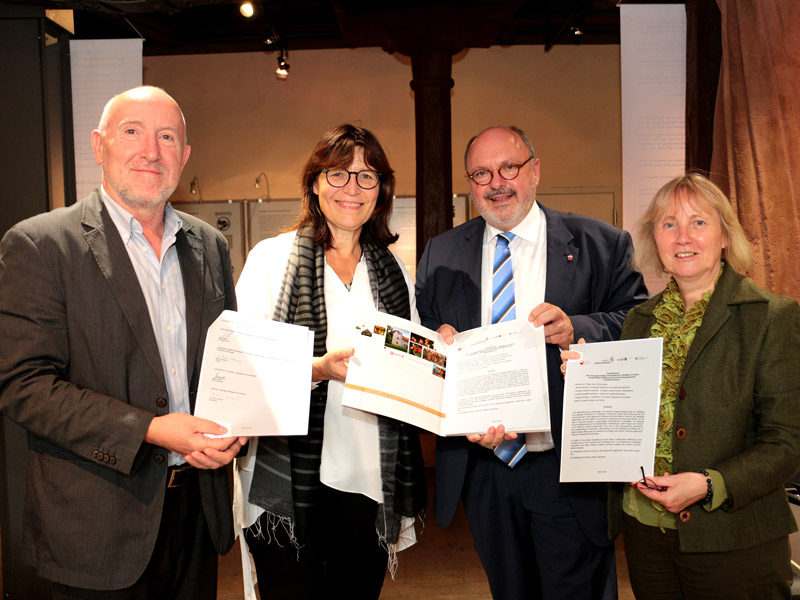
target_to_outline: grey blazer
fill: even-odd
[[[0,410],[28,430],[28,475],[24,513],[24,554],[42,577],[71,586],[103,590],[131,586],[141,575],[152,553],[160,523],[167,469],[167,450],[142,442],[151,418],[169,411],[163,370],[146,303],[123,243],[97,191],[74,206],[35,216],[18,224],[0,242],[0,399]],[[191,404],[193,409],[206,331],[222,310],[236,308],[230,256],[225,239],[213,228],[182,212],[183,225],[176,242],[186,295],[187,365]],[[227,471],[222,469],[200,472],[202,503],[216,548],[223,554],[233,545],[233,531]]]

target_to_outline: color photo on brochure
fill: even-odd
[[[356,352],[350,361],[343,400],[344,405],[405,421],[439,435],[462,435],[486,430],[490,426],[502,424],[510,431],[520,432],[549,430],[550,426],[545,378],[540,371],[536,353],[545,351],[543,328],[536,329],[526,321],[512,321],[459,333],[449,347],[438,333],[410,321],[375,311],[353,326],[353,342]]]

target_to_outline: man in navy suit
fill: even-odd
[[[538,358],[548,384],[552,431],[525,435],[526,454],[512,469],[491,451],[504,440],[517,439],[516,432],[506,432],[502,425],[466,437],[438,438],[436,454],[436,518],[445,527],[451,522],[461,497],[494,598],[577,599],[617,598],[614,547],[607,535],[606,486],[601,484],[559,484],[563,383],[559,351],[582,337],[588,342],[616,340],[627,311],[648,297],[641,275],[631,269],[632,244],[629,234],[597,220],[547,209],[535,201],[541,165],[526,134],[516,127],[491,127],[470,140],[465,153],[465,167],[478,217],[429,241],[417,269],[417,305],[423,325],[439,330],[448,342],[454,332],[492,324],[493,259],[501,233],[510,251],[513,275],[515,317],[545,328],[546,356]]]

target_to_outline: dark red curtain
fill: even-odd
[[[800,299],[800,0],[716,0],[721,14],[722,59],[715,113],[711,179],[729,194],[754,251],[754,262],[748,274],[765,289]]]

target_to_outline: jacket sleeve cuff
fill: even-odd
[[[711,511],[715,510],[728,500],[728,494],[724,479],[720,472],[712,469],[708,469],[709,476],[712,480],[713,494],[711,502],[702,506],[706,511]]]

